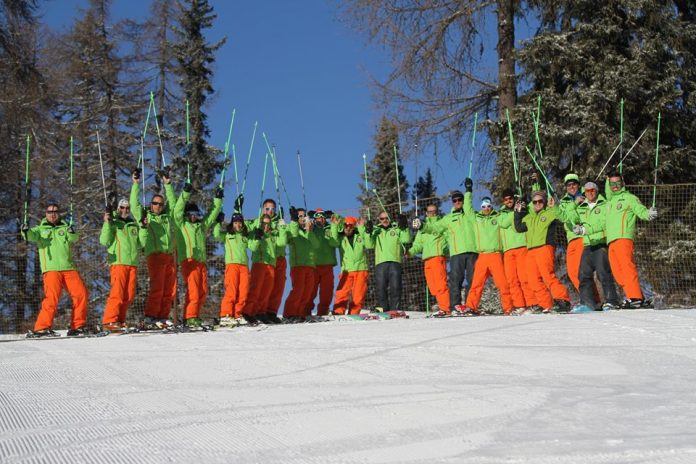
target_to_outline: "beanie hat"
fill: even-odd
[[[568,173],[564,178],[564,184],[568,184],[570,182],[575,182],[579,184],[579,177],[577,174],[573,173]]]
[[[545,203],[547,200],[547,194],[545,191],[541,190],[539,191],[537,191],[533,192],[531,198],[533,199],[538,196],[542,197]]]
[[[483,197],[481,201],[481,208],[483,208],[485,206],[492,206],[491,198],[489,197]]]
[[[118,207],[130,207],[129,201],[124,198],[121,198],[118,203]]]
[[[244,218],[242,214],[236,213],[232,215],[230,223],[237,222],[244,222]]]
[[[502,198],[510,197],[514,197],[515,196],[515,192],[511,189],[507,188],[503,190],[502,194]]]
[[[200,214],[200,210],[199,208],[195,203],[191,202],[187,202],[184,210],[186,215],[187,214]]]
[[[354,225],[357,223],[357,219],[355,217],[351,216],[347,216],[346,218],[345,216],[344,223],[347,224]]]
[[[453,190],[450,195],[452,200],[457,199],[463,199],[464,197],[464,196],[462,192],[458,190]]]

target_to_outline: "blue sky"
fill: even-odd
[[[243,171],[255,120],[259,123],[246,191],[247,202],[246,213],[251,214],[255,203],[260,200],[264,152],[261,131],[265,132],[277,150],[279,169],[293,204],[302,205],[302,197],[296,151],[301,150],[303,170],[308,207],[339,210],[356,207],[362,170],[362,152],[372,155],[372,137],[382,114],[373,103],[370,76],[385,78],[389,69],[389,54],[384,50],[367,44],[363,37],[338,20],[334,3],[327,1],[211,1],[219,18],[206,35],[211,43],[227,35],[227,43],[218,51],[214,77],[215,93],[207,109],[211,132],[211,143],[224,147],[232,110],[237,109],[232,140],[237,148],[239,170]],[[428,166],[433,169],[439,193],[444,193],[458,185],[466,171],[461,162],[454,162],[444,143],[439,146],[439,168],[435,169],[431,155],[418,156],[420,176]],[[67,29],[87,0],[55,0],[40,4],[43,21],[59,31]],[[140,19],[149,15],[149,2],[129,0],[114,0],[112,10],[113,21],[126,17]],[[406,175],[411,186],[415,181],[415,162],[405,164]],[[270,169],[264,195],[276,197]],[[234,187],[228,186],[225,211],[230,213]]]

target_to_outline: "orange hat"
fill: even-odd
[[[357,219],[355,217],[351,216],[348,216],[344,218],[344,223],[347,224],[355,225],[357,223]]]

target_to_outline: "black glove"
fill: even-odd
[[[373,233],[374,225],[371,219],[370,219],[366,221],[365,226],[365,231],[369,234]]]
[[[290,211],[290,217],[291,221],[299,222],[299,217],[297,209],[294,206],[290,206],[289,213]]]
[[[224,197],[224,189],[222,188],[217,188],[214,195],[216,197],[214,198],[223,199]]]
[[[406,214],[401,213],[403,214],[399,214],[398,219],[398,228],[402,230],[404,230],[408,228],[408,219],[406,215]]]
[[[67,230],[71,234],[76,234],[75,229],[73,225],[70,225]]]
[[[263,229],[259,228],[257,230],[256,228],[253,234],[255,239],[260,240],[264,237],[264,233]]]
[[[141,172],[139,168],[134,168],[132,171],[132,177],[137,180],[139,180]]]
[[[222,212],[221,212],[217,215],[216,220],[216,222],[220,224],[221,224],[224,222],[225,214]]]
[[[235,200],[234,205],[234,210],[237,212],[241,212],[243,207],[244,200],[244,196],[243,194],[239,194]]]
[[[332,217],[334,213],[330,210],[326,210],[324,213],[324,214],[327,219]]]
[[[193,191],[193,187],[191,183],[187,182],[186,182],[183,187],[183,191],[189,193],[190,193]]]
[[[473,188],[473,183],[472,179],[467,177],[464,182],[465,190],[468,192],[472,192]]]
[[[29,225],[25,223],[20,225],[20,232],[25,233],[29,231]]]
[[[279,210],[280,216],[279,214],[279,218],[284,218],[284,209],[281,205],[280,207]]]

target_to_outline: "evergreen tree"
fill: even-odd
[[[207,122],[207,116],[203,110],[207,98],[214,93],[212,82],[212,66],[215,61],[214,53],[225,43],[226,37],[214,44],[207,43],[203,31],[211,27],[216,17],[208,0],[188,0],[187,5],[179,2],[180,10],[177,27],[175,27],[176,39],[173,50],[178,64],[177,71],[185,100],[189,101],[190,144],[186,149],[186,159],[178,160],[182,170],[186,168],[186,163],[190,164],[191,180],[201,189],[211,184],[220,165],[214,158],[214,153],[206,142],[210,134]]]
[[[419,209],[427,204],[434,204],[439,208],[442,202],[437,196],[436,189],[433,179],[432,173],[430,167],[426,171],[425,177],[419,176],[417,181],[414,185],[412,199],[415,201],[427,200],[426,203],[420,204]]]
[[[361,194],[358,199],[364,207],[370,207],[374,213],[382,208],[371,189],[375,189],[393,219],[399,211],[399,195],[397,188],[397,174],[394,151],[396,150],[398,162],[398,174],[401,200],[403,209],[408,198],[407,193],[408,185],[403,170],[403,165],[400,158],[398,129],[394,122],[383,116],[374,139],[375,154],[367,167],[370,192],[365,191],[364,176],[360,184]]]

